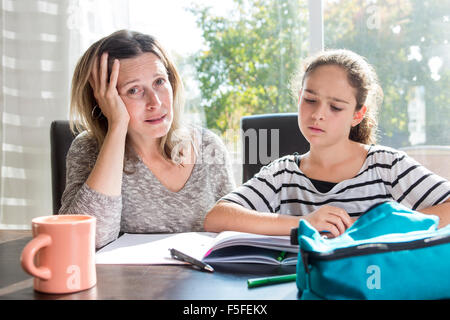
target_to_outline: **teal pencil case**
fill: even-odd
[[[437,216],[423,214],[409,209],[397,202],[385,202],[374,207],[365,213],[342,235],[333,239],[326,239],[305,220],[301,220],[298,229],[294,229],[291,238],[292,243],[299,245],[296,283],[302,299],[450,299],[450,224],[443,228],[437,229],[439,220]]]

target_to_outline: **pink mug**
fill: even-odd
[[[39,292],[60,294],[81,291],[93,287],[96,283],[95,252],[95,232],[96,218],[88,215],[56,215],[39,217],[32,219],[32,228],[33,238],[23,249],[21,257],[21,264],[24,270],[34,277],[34,289]]]

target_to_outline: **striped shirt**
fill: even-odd
[[[221,199],[241,205],[247,208],[259,211],[295,215],[305,215],[314,211],[324,205],[329,205],[345,209],[350,216],[359,216],[374,205],[382,202],[394,200],[414,210],[418,210],[445,202],[450,196],[450,182],[440,176],[433,173],[401,151],[382,146],[371,146],[363,165],[355,177],[339,182],[327,192],[319,192],[309,178],[302,172],[297,164],[293,155],[288,155],[276,160],[264,167],[251,179]]]

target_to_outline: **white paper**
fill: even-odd
[[[225,231],[219,234],[203,232],[192,232],[172,234],[125,234],[96,253],[96,264],[103,264],[145,265],[160,264],[187,264],[171,258],[169,248],[174,248],[198,260],[202,260],[206,262],[243,262],[280,264],[276,259],[281,251],[298,253],[298,246],[290,245],[289,236],[269,236],[229,231]],[[215,251],[210,255],[204,257],[214,249],[232,247],[226,252]]]

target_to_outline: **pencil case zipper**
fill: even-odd
[[[329,261],[359,256],[382,253],[398,251],[418,249],[430,247],[442,244],[450,243],[450,235],[439,235],[411,241],[405,242],[387,243],[383,242],[375,243],[367,243],[356,246],[338,249],[328,252],[323,253],[307,251],[301,248],[299,249],[303,264],[306,272],[309,273],[309,264],[313,261]]]

